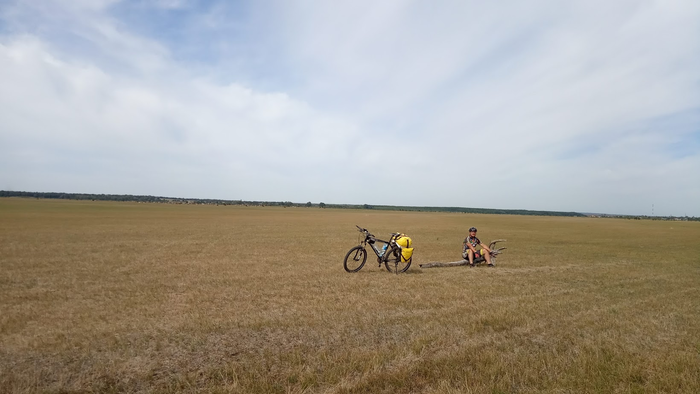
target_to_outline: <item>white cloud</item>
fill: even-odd
[[[624,3],[578,2],[550,7],[546,3],[518,5],[460,3],[446,10],[408,2],[386,3],[380,8],[354,1],[347,10],[329,6],[302,9],[291,18],[290,35],[301,29],[300,38],[290,40],[303,65],[319,71],[312,83],[311,96],[339,92],[338,107],[352,106],[367,124],[394,127],[415,144],[402,149],[410,154],[415,181],[441,191],[440,197],[420,195],[406,199],[439,200],[442,205],[457,205],[568,210],[622,210],[656,190],[635,173],[653,166],[655,174],[692,173],[699,170],[697,156],[679,159],[664,149],[669,139],[690,138],[688,128],[645,130],[639,126],[664,116],[684,116],[684,112],[700,106],[696,87],[700,79],[700,36],[696,35],[699,6],[689,2],[661,3],[633,1]],[[675,176],[665,176],[663,189],[671,188],[688,197],[696,195],[698,182]],[[574,144],[589,151],[575,159],[563,156]],[[472,162],[480,175],[476,181],[468,176],[467,163]],[[616,191],[592,205],[590,196],[600,196],[603,189]],[[632,143],[644,131],[655,138]],[[470,184],[485,185],[480,193],[472,193]],[[513,191],[529,198],[512,199]],[[613,173],[617,182],[606,180]]]
[[[203,184],[211,181],[235,184],[231,189],[252,198],[273,197],[274,186],[264,186],[270,183],[294,184],[289,180],[297,176],[303,181],[305,172],[344,166],[350,151],[349,142],[356,131],[352,125],[318,113],[302,102],[295,101],[282,93],[264,94],[236,85],[218,86],[204,80],[176,81],[171,77],[160,80],[138,80],[127,77],[110,75],[94,67],[71,64],[57,59],[39,42],[33,39],[24,39],[0,47],[3,91],[0,95],[4,163],[23,162],[24,167],[44,172],[41,179],[13,179],[14,187],[41,188],[41,182],[49,178],[60,178],[67,164],[68,171],[93,172],[83,180],[84,186],[70,185],[85,190],[96,181],[101,192],[158,193],[169,180],[160,178],[160,172],[183,170],[202,190],[179,191],[178,195],[216,193],[217,186]],[[126,167],[135,167],[131,174],[152,186],[146,191],[120,189],[134,180],[113,179],[108,182],[98,182],[101,177],[111,178]],[[2,175],[12,179],[18,168],[14,166]],[[266,176],[256,177],[255,172],[262,172]]]
[[[700,5],[690,1],[552,2],[509,3],[453,2],[438,7],[417,2],[250,3],[243,9],[225,2],[209,6],[172,0],[152,4],[165,19],[170,11],[178,12],[177,27],[187,35],[170,36],[158,29],[147,28],[114,12],[122,3],[112,1],[75,3],[14,2],[0,9],[0,16],[7,27],[0,39],[0,94],[1,188],[56,190],[278,200],[570,210],[645,214],[649,200],[673,202],[668,214],[699,214],[700,180],[691,177],[700,170],[700,154],[687,147],[700,146],[697,122],[700,112],[700,35],[696,34]],[[145,7],[134,7],[129,12],[151,12]]]

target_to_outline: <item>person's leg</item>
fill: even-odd
[[[474,266],[474,253],[470,248],[468,251],[468,258],[470,266]]]
[[[491,258],[490,253],[486,252],[482,249],[482,252],[485,259],[489,267],[495,265],[491,262]]]

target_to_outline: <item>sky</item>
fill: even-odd
[[[240,1],[136,0],[0,0],[0,190],[143,195],[234,200],[518,209],[640,215],[700,216],[700,3],[696,0],[640,1],[454,1],[278,0]]]

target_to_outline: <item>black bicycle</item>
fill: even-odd
[[[367,259],[366,245],[370,245],[377,257],[377,261],[380,268],[383,263],[388,271],[396,273],[405,272],[410,267],[412,260],[412,256],[407,259],[402,258],[402,247],[396,243],[396,239],[402,234],[393,232],[388,242],[377,238],[366,229],[356,226],[361,234],[362,239],[359,245],[349,250],[344,259],[344,269],[348,272],[356,272],[363,268]],[[383,244],[381,249],[376,246],[377,243]]]

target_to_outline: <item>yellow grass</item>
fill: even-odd
[[[60,201],[0,198],[0,392],[84,392],[405,393],[580,393],[700,393],[700,223],[377,211]],[[366,267],[352,275],[342,269],[342,257],[357,241],[356,223],[383,237],[396,230],[410,234],[416,246],[413,265],[406,274],[393,275],[378,267],[371,252]],[[481,240],[507,238],[507,247],[496,268],[466,267],[420,269],[418,263],[458,260],[467,227],[478,226]]]

